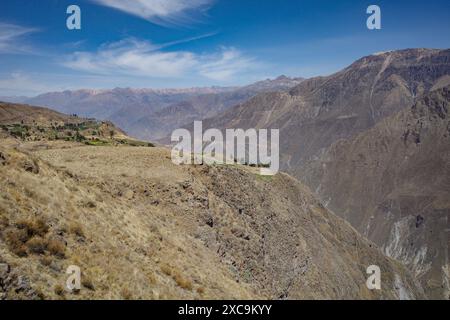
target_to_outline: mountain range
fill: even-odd
[[[273,80],[268,79],[243,87],[217,87],[174,89],[142,89],[120,88],[109,90],[82,90],[45,93],[32,98],[14,97],[0,97],[0,101],[24,103],[36,106],[49,107],[59,112],[111,121],[136,138],[153,141],[167,136],[174,130],[195,120],[199,120],[217,115],[228,108],[245,101],[261,92],[287,90],[302,82],[303,78],[290,78],[283,75]]]

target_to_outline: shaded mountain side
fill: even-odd
[[[111,121],[125,130],[131,129],[134,123],[140,119],[150,114],[161,110],[166,107],[197,95],[212,94],[234,90],[236,88],[225,88],[213,87],[211,88],[166,89],[143,89],[117,88],[110,90],[79,90],[47,93],[25,100],[27,104],[42,106],[48,106],[60,112],[79,115],[79,116]]]
[[[269,79],[242,87],[221,87],[176,89],[140,89],[118,88],[111,90],[82,90],[46,93],[24,101],[29,104],[41,106],[48,106],[62,112],[111,121],[123,129],[129,134],[138,138],[152,141],[164,137],[194,119],[200,120],[206,117],[211,117],[262,92],[282,90],[288,90],[302,82],[303,78],[290,78],[283,75],[275,79]]]
[[[386,252],[407,262],[418,274],[434,297],[448,298],[448,269],[445,255],[448,242],[442,233],[447,207],[441,204],[429,206],[437,194],[447,191],[432,183],[426,192],[419,191],[424,182],[418,178],[410,180],[408,184],[403,186],[400,194],[395,196],[399,202],[390,204],[390,187],[385,187],[383,177],[379,170],[374,169],[374,176],[370,176],[363,170],[357,170],[356,165],[365,161],[352,158],[361,153],[357,148],[368,148],[362,144],[346,149],[347,154],[338,152],[347,161],[341,168],[337,166],[323,183],[303,166],[316,162],[320,173],[321,155],[329,154],[328,147],[335,153],[337,147],[330,146],[343,139],[350,139],[372,128],[381,121],[411,107],[417,99],[428,92],[444,88],[450,84],[450,50],[408,49],[377,54],[362,58],[343,70],[333,75],[306,80],[289,92],[268,93],[259,95],[240,105],[233,107],[220,115],[202,122],[204,130],[211,128],[269,128],[280,129],[280,148],[282,169],[311,184],[313,191],[320,185],[318,191],[326,202],[328,198],[323,188],[333,191],[331,199],[335,201],[330,207],[344,217],[352,215],[349,219],[358,229],[382,246],[387,244],[386,234],[391,235],[391,249],[385,248]],[[421,153],[422,163],[436,163],[435,176],[448,181],[447,163],[434,151],[435,147],[449,144],[444,136],[438,136],[429,141],[428,151]],[[433,219],[427,218],[431,229],[427,229],[432,235],[421,241],[409,241],[408,230],[417,223],[410,217],[414,214],[420,226],[424,213]],[[395,171],[400,180],[404,173],[407,180],[408,172],[401,169],[404,161],[398,157],[394,163],[390,161],[398,156],[393,148],[385,152],[378,166],[383,169],[396,165],[401,168]],[[379,205],[383,209],[386,217],[373,222],[367,232],[368,219]],[[393,205],[397,206],[397,217],[411,216],[401,221],[386,218]],[[374,196],[375,202],[366,201],[366,191]],[[412,167],[405,166],[405,170],[417,170],[413,163]],[[389,177],[391,171],[387,170],[384,174]],[[431,268],[430,259],[436,259]],[[391,183],[396,183],[396,178],[392,177]],[[429,209],[434,213],[421,212]],[[422,193],[430,197],[421,198]],[[432,256],[439,251],[439,257]],[[401,126],[396,130],[405,130]],[[398,139],[395,135],[389,139]]]
[[[117,88],[110,90],[91,90],[87,89],[70,91],[56,92],[49,92],[29,99],[24,102],[34,105],[43,106],[48,106],[58,111],[71,114],[76,114],[87,117],[92,117],[103,120],[114,118],[114,114],[120,114],[124,111],[124,107],[129,109],[128,116],[136,117],[135,121],[146,112],[159,110],[166,106],[183,100],[193,95],[224,92],[235,88],[215,88],[166,89],[143,89]]]
[[[339,141],[332,145],[318,160],[311,162],[297,171],[297,176],[301,176],[308,185],[317,192],[330,209],[342,216],[361,232],[380,246],[387,255],[401,260],[416,274],[432,297],[450,299],[450,267],[449,263],[450,227],[450,85],[421,97],[413,106],[385,119],[372,128],[352,138]]]
[[[242,104],[229,109],[220,115],[204,121],[204,128],[269,128],[280,129],[282,161],[283,168],[287,170],[296,170],[307,161],[314,159],[333,143],[340,139],[347,138],[370,128],[382,119],[412,105],[417,96],[434,88],[444,86],[450,82],[450,50],[409,49],[378,54],[362,58],[340,72],[327,77],[320,77],[306,80],[288,92],[274,93],[263,93]]]
[[[412,299],[425,297],[419,285],[400,263],[384,256],[376,246],[362,237],[350,225],[323,207],[302,184],[283,173],[269,179],[262,178],[249,168],[242,166],[217,167],[195,166],[176,166],[171,163],[169,150],[156,148],[104,147],[77,146],[68,142],[64,146],[46,141],[47,149],[32,142],[23,143],[12,150],[4,140],[1,149],[0,175],[2,179],[0,205],[0,263],[0,294],[5,298],[83,299],[88,298],[128,299],[135,298],[166,299],[170,298],[199,299],[267,298],[272,299]],[[76,265],[82,269],[82,288],[76,295],[64,291],[66,267]],[[366,287],[366,268],[373,264],[380,266],[382,273],[382,291],[369,291]]]

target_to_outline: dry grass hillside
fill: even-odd
[[[47,142],[23,142],[16,139],[2,139],[0,146],[0,226],[0,294],[7,299],[25,298],[66,299],[172,299],[298,298],[374,299],[423,298],[422,290],[399,263],[386,257],[371,243],[365,240],[348,224],[324,208],[303,185],[283,173],[271,178],[261,178],[252,168],[241,166],[176,166],[171,163],[169,150],[160,148],[89,146],[74,142],[51,141]],[[74,294],[65,291],[66,267],[77,264],[82,270],[82,289]],[[365,287],[367,265],[376,264],[382,268],[382,291],[370,291]]]
[[[74,114],[70,116],[45,108],[16,104],[0,102],[0,137],[14,137],[23,141],[72,141],[81,142],[87,145],[119,145],[142,146],[154,146],[150,143],[136,140],[127,136],[125,132],[115,126],[110,122],[102,121],[98,121],[94,119],[81,118]]]

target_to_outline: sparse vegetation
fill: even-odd
[[[192,282],[188,279],[182,276],[181,272],[179,271],[167,264],[163,264],[161,267],[161,270],[165,275],[173,277],[172,278],[176,283],[179,287],[189,291],[193,289],[193,287]]]
[[[46,249],[53,255],[60,258],[64,258],[65,254],[65,250],[66,248],[64,243],[60,240],[55,239],[51,239],[47,241],[47,245]]]
[[[185,278],[179,273],[178,272],[173,275],[173,278],[179,287],[183,288],[183,289],[191,291],[193,287],[192,282],[189,280]]]
[[[53,261],[53,258],[50,256],[45,256],[41,257],[40,261],[43,266],[50,266]]]
[[[85,236],[83,228],[80,223],[76,222],[71,222],[69,225],[69,229],[68,227],[69,232],[75,235],[80,237],[84,237]]]
[[[205,288],[203,287],[198,287],[196,291],[197,291],[198,294],[202,296],[202,294],[203,296],[205,292]]]
[[[1,125],[2,130],[10,134],[10,135],[23,141],[32,141],[47,140],[51,141],[62,140],[69,142],[72,141],[82,143],[91,146],[106,146],[123,145],[141,147],[154,147],[153,143],[130,139],[124,139],[116,133],[115,129],[110,129],[107,134],[103,134],[101,130],[102,123],[95,121],[89,121],[77,124],[75,123],[53,124],[47,127],[43,125],[38,125],[34,124],[31,126],[21,124]]]
[[[127,287],[123,287],[120,292],[121,297],[125,300],[130,300],[134,297],[133,296],[131,292]]]
[[[34,237],[32,238],[26,242],[26,245],[29,250],[30,253],[39,254],[44,254],[46,249],[47,249],[48,242],[44,239],[40,237]]]
[[[24,257],[30,254],[43,255],[47,252],[52,255],[61,258],[63,258],[65,254],[65,245],[61,241],[48,236],[49,228],[45,220],[41,218],[35,219],[27,218],[25,219],[21,219],[12,226],[9,226],[4,233],[6,241],[11,251],[20,257]],[[45,257],[41,259],[42,265],[50,265],[49,257]]]
[[[81,282],[82,286],[90,290],[94,291],[95,289],[95,287],[92,281],[87,275],[83,274],[82,279],[81,277]]]
[[[18,229],[24,229],[30,237],[36,235],[41,237],[46,235],[49,229],[49,228],[46,222],[43,218],[32,219],[28,218],[29,219],[22,219],[16,222],[16,225]]]
[[[15,229],[7,229],[5,233],[6,242],[8,245],[10,250],[15,254],[20,257],[24,257],[28,255],[27,249],[25,245],[25,242],[29,239],[28,235],[25,230]]]
[[[62,297],[63,295],[64,297],[65,291],[62,285],[58,284],[56,284],[54,288],[54,290],[55,294]]]

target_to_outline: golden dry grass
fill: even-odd
[[[0,201],[0,222],[6,227],[1,229],[0,256],[17,272],[26,276],[45,299],[241,299],[276,298],[287,279],[292,276],[291,263],[308,263],[307,281],[297,282],[290,295],[300,298],[336,297],[342,285],[351,297],[377,298],[371,293],[360,294],[360,287],[352,284],[365,281],[365,273],[360,266],[362,257],[371,256],[386,268],[402,274],[404,270],[390,262],[375,249],[370,249],[354,230],[326,210],[318,212],[318,203],[303,186],[286,175],[279,175],[270,180],[258,179],[252,168],[237,166],[230,167],[176,166],[171,163],[169,150],[161,148],[99,147],[78,146],[74,144],[48,143],[46,148],[28,142],[15,151],[4,142],[1,151],[8,154],[8,170],[1,170]],[[71,265],[80,266],[82,287],[78,293],[62,291],[67,280],[66,268]],[[21,164],[31,157],[36,159],[40,172],[25,171]],[[349,272],[335,279],[335,271],[347,267]],[[351,244],[356,239],[360,248],[357,256]],[[387,291],[386,297],[394,298],[394,291]],[[336,263],[330,258],[340,255]],[[337,230],[339,237],[333,235]]]

